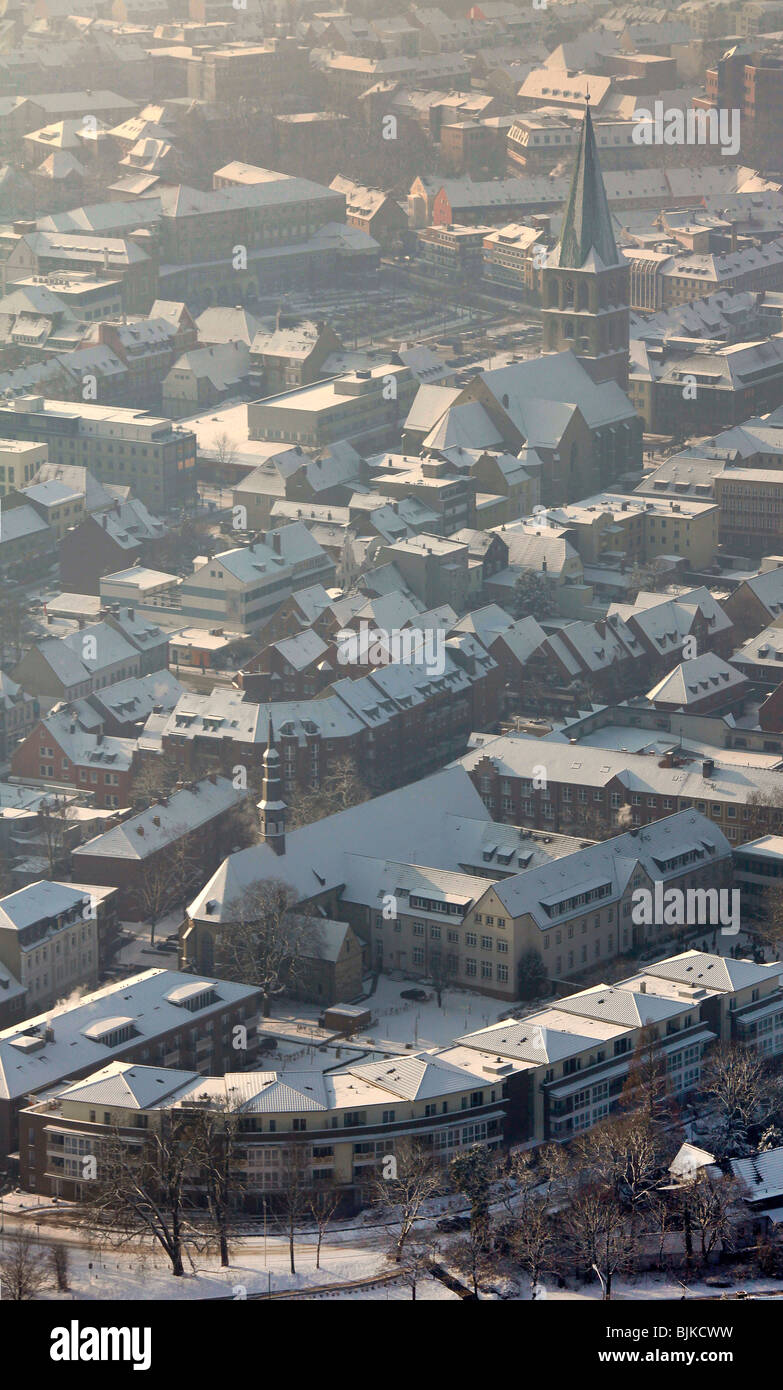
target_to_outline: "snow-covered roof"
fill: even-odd
[[[284,855],[279,856],[266,845],[253,846],[228,857],[189,906],[189,916],[217,923],[231,920],[230,906],[251,885],[266,877],[284,878],[302,899],[309,898],[345,881],[344,853],[376,855],[380,840],[388,857],[409,865],[424,859],[428,864],[457,869],[450,826],[443,817],[443,811],[485,822],[491,818],[474,786],[461,769],[451,768],[314,823],[288,832]]]
[[[182,1009],[167,1001],[167,994],[179,984],[192,984],[195,977],[176,971],[154,969],[111,984],[81,998],[78,1002],[58,1007],[0,1032],[0,1097],[15,1098],[50,1087],[81,1070],[104,1063],[183,1025]],[[216,996],[197,1012],[205,1020],[230,1004],[258,998],[258,991],[249,986],[205,978],[202,984]],[[120,1016],[132,1020],[133,1036],[115,1045],[85,1035],[87,1029],[97,1029]]]
[[[81,911],[90,901],[83,888],[57,881],[39,880],[0,899],[0,930],[20,931],[31,925],[44,921],[56,921]]]
[[[236,789],[228,778],[216,777],[214,781],[207,778],[172,793],[165,803],[156,803],[80,846],[74,853],[74,865],[81,863],[77,856],[143,860],[191,832],[215,819],[240,803],[246,793]]]
[[[730,1160],[733,1175],[742,1183],[747,1200],[753,1204],[774,1199],[783,1196],[783,1146],[757,1153],[749,1158],[736,1158]]]

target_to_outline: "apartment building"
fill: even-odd
[[[783,474],[770,469],[732,467],[716,475],[714,481],[715,500],[720,512],[720,529],[726,543],[741,551],[755,553],[769,553],[779,539],[783,541]]]
[[[563,527],[586,565],[598,565],[603,561],[632,563],[652,561],[659,556],[679,556],[688,562],[689,568],[700,570],[713,564],[718,550],[720,509],[717,500],[713,502],[615,493],[600,493],[564,506],[549,509],[539,520],[547,526]]]
[[[0,405],[0,434],[21,441],[37,441],[47,446],[50,465],[74,465],[87,468],[98,481],[131,487],[135,495],[154,512],[161,512],[181,503],[195,491],[196,437],[192,432],[142,410],[24,396]]]
[[[78,988],[94,989],[116,931],[117,917],[116,893],[108,887],[40,880],[0,899],[0,962],[10,970],[27,991],[28,1011],[34,1013],[52,1006]]]
[[[715,756],[701,757],[693,752],[631,753],[590,746],[565,746],[542,738],[518,736],[483,737],[460,761],[472,777],[494,818],[505,822],[571,833],[580,825],[588,827],[593,820],[602,826],[618,825],[618,813],[630,814],[633,827],[641,828],[677,811],[692,810],[709,817],[712,827],[734,845],[756,837],[765,827],[774,830],[783,823],[783,811],[774,804],[779,783],[779,771],[727,759],[721,763],[719,749]]]
[[[373,484],[380,494],[402,501],[418,497],[438,518],[437,530],[446,538],[462,527],[473,527],[476,516],[476,495],[479,484],[484,478],[506,482],[506,489],[515,497],[521,495],[529,475],[523,477],[518,462],[515,470],[492,469],[493,456],[477,453],[475,459],[461,460],[482,474],[481,480],[466,469],[460,470],[452,458],[416,458],[394,453],[385,453],[371,463]],[[361,505],[361,498],[351,498],[351,505],[354,509]]]
[[[294,325],[281,326],[279,322],[273,330],[256,332],[250,345],[250,383],[256,394],[268,396],[314,383],[320,378],[324,364],[331,353],[341,350],[343,345],[338,335],[323,321],[303,320]]]
[[[513,289],[522,294],[532,297],[540,293],[540,273],[542,260],[551,248],[549,235],[544,226],[530,226],[512,222],[503,227],[496,228],[484,236],[482,274],[486,281]]]
[[[684,250],[676,252],[640,247],[624,247],[622,253],[630,266],[630,304],[632,309],[642,312],[664,311],[722,291],[747,292],[758,294],[783,289],[783,242],[771,239],[760,246],[750,246],[723,252]]]
[[[79,524],[86,514],[84,495],[68,484],[56,481],[47,481],[28,484],[8,494],[4,504],[9,510],[17,506],[31,506],[52,531],[58,542],[62,541],[68,529]]]
[[[646,431],[684,437],[700,434],[714,435],[748,419],[775,410],[783,401],[783,334],[753,343],[737,343],[726,346],[707,343],[696,347],[687,342],[659,344],[633,342],[631,350],[628,385],[629,398],[644,420]]]
[[[478,1054],[473,1072],[441,1061],[437,1055],[405,1055],[331,1072],[277,1070],[241,1073],[243,1100],[236,1168],[243,1190],[243,1207],[253,1211],[280,1196],[284,1188],[288,1146],[295,1141],[307,1182],[328,1182],[339,1187],[347,1208],[356,1208],[378,1169],[379,1156],[395,1152],[395,1141],[413,1138],[433,1149],[433,1156],[445,1164],[460,1147],[498,1147],[504,1132],[504,1082],[484,1076]],[[166,1120],[184,1119],[208,1102],[220,1111],[239,1082],[235,1073],[205,1078],[194,1072],[157,1069],[118,1061],[25,1110],[19,1121],[27,1135],[19,1170],[24,1189],[77,1199],[82,1191],[80,1155],[98,1150],[110,1124],[119,1129],[129,1144],[139,1145]]]
[[[297,786],[319,788],[346,758],[352,760],[369,786],[396,785],[441,765],[465,749],[471,726],[493,724],[500,709],[501,672],[497,664],[482,648],[464,650],[458,641],[444,644],[441,670],[433,671],[421,641],[408,661],[392,660],[352,680],[347,674],[324,689],[316,698],[257,704],[242,691],[215,689],[209,695],[185,694],[161,728],[162,746],[187,770],[201,757],[230,774],[237,763],[249,768],[259,767],[268,742],[269,719],[273,721],[275,741],[282,757],[281,771],[284,794],[293,794]]]
[[[41,578],[57,566],[57,539],[54,531],[29,503],[5,511],[0,529],[0,579],[10,583],[21,583]]]
[[[35,723],[40,712],[40,702],[4,672],[0,672],[0,757],[4,762],[8,759],[14,746],[25,737]]]
[[[79,707],[64,706],[38,722],[27,736],[13,751],[11,762],[12,774],[34,784],[70,785],[89,794],[94,805],[113,809],[129,805],[131,784],[137,762],[136,739],[119,738],[104,734],[102,721],[97,713],[80,702]]]
[[[0,282],[3,294],[19,282],[32,276],[85,271],[96,277],[100,275],[117,283],[124,313],[146,314],[156,297],[158,285],[158,263],[150,242],[143,232],[138,233],[138,242],[134,237],[108,236],[50,230],[21,231],[6,239],[6,255],[0,261]]]
[[[478,280],[482,275],[484,242],[491,230],[491,226],[470,226],[455,223],[444,226],[437,225],[420,230],[417,234],[417,253],[422,265],[422,271],[439,280],[463,285],[467,282]]]
[[[128,1144],[139,1145],[166,1120],[183,1119],[206,1104],[219,1112],[234,1106],[230,1098],[241,1085],[242,1101],[236,1160],[247,1209],[254,1210],[282,1193],[291,1144],[311,1183],[327,1182],[339,1188],[348,1207],[360,1206],[381,1157],[394,1153],[398,1142],[414,1138],[443,1165],[462,1149],[480,1145],[495,1149],[510,1141],[563,1141],[616,1113],[641,1038],[651,1037],[664,1062],[669,1093],[678,1100],[699,1087],[704,1053],[716,1040],[735,1041],[773,1055],[783,1050],[783,998],[779,967],[688,951],[659,962],[614,985],[601,985],[562,997],[520,1019],[511,1017],[456,1039],[449,1046],[350,1064],[327,1071],[278,1070],[209,1076],[119,1059],[35,1098],[21,1110],[20,1181],[24,1190],[78,1201],[82,1193],[82,1157],[99,1151],[104,1136],[119,1129]]]
[[[18,1113],[27,1105],[29,1096],[88,1073],[117,1059],[151,1065],[187,1067],[197,1072],[222,1072],[228,1067],[251,1067],[257,1055],[258,1040],[256,1030],[260,993],[255,987],[155,968],[106,986],[63,1007],[55,1014],[40,1013],[0,1033],[0,1150],[5,1156],[18,1146],[28,1149],[29,1134],[18,1130]],[[235,1048],[236,1026],[242,1026],[244,1047]]]
[[[72,858],[73,872],[86,882],[106,885],[116,890],[116,905],[124,920],[143,920],[148,916],[155,893],[144,895],[144,884],[158,884],[161,909],[167,908],[167,874],[172,882],[178,881],[178,866],[188,866],[193,874],[211,873],[237,841],[238,824],[231,812],[237,812],[247,793],[234,787],[231,781],[214,775],[176,790],[162,803],[157,803],[83,843],[74,850]]]
[[[438,1054],[445,1062],[471,1064],[477,1055],[494,1059],[496,1076],[506,1076],[509,1094],[516,1097],[522,1135],[542,1141],[565,1140],[616,1113],[641,1036],[652,1037],[664,1059],[667,1085],[673,1100],[699,1088],[704,1053],[715,1042],[738,1042],[772,1055],[783,1050],[783,999],[779,964],[766,966],[691,950],[648,966],[613,986],[599,985],[556,1001],[518,1020],[511,1018],[463,1037]]]
[[[266,538],[253,540],[249,545],[222,551],[210,559],[198,557],[192,575],[183,580],[179,592],[182,616],[193,624],[194,619],[212,626],[223,625],[234,631],[251,632],[263,624],[280,604],[298,590],[318,583],[328,585],[334,580],[334,563],[302,522],[294,522],[261,535]]]
[[[260,44],[243,44],[237,47],[206,47],[188,55],[188,95],[209,102],[222,102],[232,105],[244,96],[256,100],[260,99],[272,109],[277,111],[282,103],[290,103],[293,94],[308,83],[308,52],[292,35],[280,38],[273,37]]]
[[[424,533],[380,547],[379,561],[393,563],[402,575],[406,584],[428,609],[447,603],[458,613],[466,606],[470,582],[469,567],[469,548],[467,543],[444,537]]]
[[[94,691],[118,681],[139,675],[141,671],[141,655],[131,642],[105,620],[82,627],[64,636],[46,638],[31,645],[14,669],[13,677],[33,694],[69,701],[89,695]]]
[[[0,496],[4,497],[13,491],[26,487],[32,480],[40,467],[47,462],[48,453],[46,444],[29,443],[14,439],[0,439]]]

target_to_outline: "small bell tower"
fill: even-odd
[[[267,745],[262,762],[263,773],[262,796],[258,804],[260,837],[262,842],[269,845],[280,856],[285,855],[285,842],[287,806],[283,799],[280,772],[280,756],[274,745],[272,718],[270,713]]]

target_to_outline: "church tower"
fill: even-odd
[[[279,855],[285,855],[286,805],[282,798],[280,772],[280,756],[274,746],[272,719],[270,714],[268,734],[268,744],[262,759],[263,777],[261,800],[257,804],[259,815],[260,842],[267,844]]]
[[[596,383],[614,380],[625,390],[627,386],[629,331],[629,266],[617,250],[599,160],[588,100],[583,121],[574,171],[558,244],[550,254],[542,271],[543,352],[573,351]]]

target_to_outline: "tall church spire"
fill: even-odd
[[[543,352],[572,351],[596,383],[615,380],[624,390],[627,383],[629,335],[629,264],[617,250],[598,154],[589,103],[585,107],[576,160],[557,247],[551,252],[541,273]]]
[[[577,269],[585,267],[593,252],[600,263],[597,268],[625,265],[618,254],[599,159],[588,99],[581,129],[577,157],[563,219],[560,241],[548,264]]]

